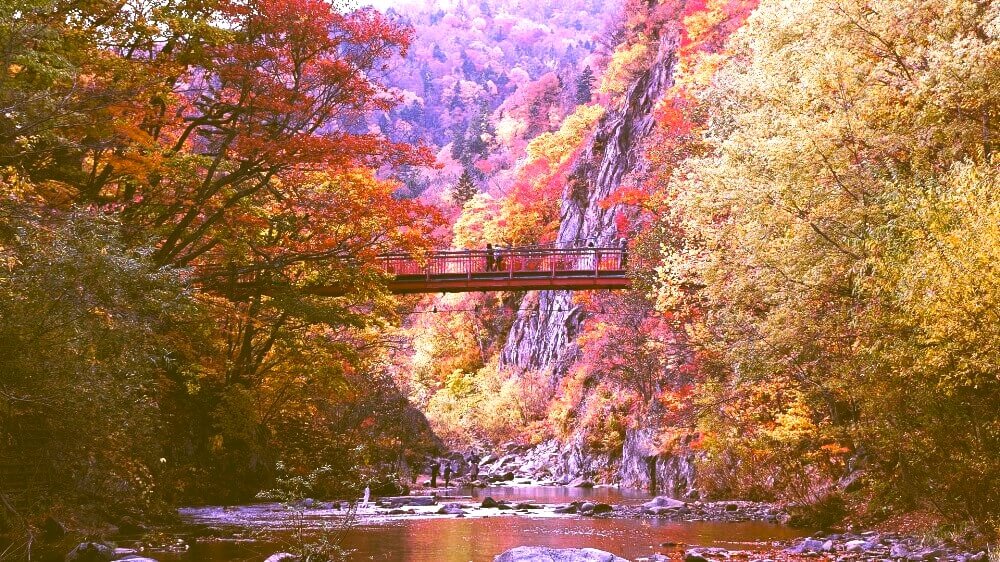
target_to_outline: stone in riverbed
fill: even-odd
[[[679,509],[689,505],[685,502],[665,496],[659,496],[650,501],[643,504],[643,507],[648,509],[657,508]]]
[[[291,553],[283,552],[274,554],[268,557],[264,562],[298,562],[301,558]]]
[[[556,549],[544,547],[518,547],[507,551],[494,558],[494,562],[629,562],[608,552],[590,548],[576,549]]]
[[[890,551],[890,557],[895,558],[907,558],[910,554],[909,548],[904,544],[900,543],[896,543],[891,546]]]
[[[466,515],[460,504],[455,503],[451,503],[443,506],[437,511],[438,514],[461,515]]]
[[[593,512],[596,515],[604,514],[613,512],[613,508],[611,505],[604,503],[598,503],[594,505]]]
[[[575,504],[570,504],[565,506],[561,506],[554,509],[554,513],[563,514],[575,514],[578,510],[578,506]]]
[[[825,542],[817,539],[807,538],[802,543],[785,550],[792,554],[804,554],[808,552],[825,552],[824,547],[829,543],[832,549],[832,542],[828,541]]]
[[[437,498],[427,495],[429,496],[399,496],[382,498],[382,502],[395,507],[406,506],[430,506],[435,504]]]
[[[487,496],[483,500],[480,506],[482,508],[497,508],[499,504],[493,497]]]
[[[844,546],[847,552],[861,552],[870,549],[869,543],[864,540],[852,540],[846,542]]]
[[[69,553],[65,557],[65,562],[110,562],[114,557],[114,549],[111,545],[93,542],[85,542],[78,545]]]
[[[689,550],[685,551],[684,558],[684,562],[709,562],[709,560],[703,556],[701,552],[696,550]]]
[[[572,487],[589,488],[593,488],[595,484],[593,482],[582,477],[578,477],[567,484]]]
[[[48,516],[42,524],[43,537],[47,540],[56,540],[64,537],[67,533],[65,526],[51,516]]]
[[[532,510],[541,509],[541,506],[527,502],[522,502],[515,505],[515,509],[522,510]]]

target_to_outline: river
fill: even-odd
[[[530,501],[551,507],[525,514],[470,508],[464,517],[432,514],[438,507],[417,509],[415,514],[387,515],[384,510],[360,509],[357,523],[342,533],[342,546],[354,550],[353,560],[387,560],[407,562],[489,562],[496,555],[512,547],[526,545],[572,548],[593,547],[632,559],[671,549],[660,545],[669,543],[726,548],[732,550],[755,550],[767,547],[767,541],[791,539],[805,535],[804,531],[769,523],[673,522],[642,519],[600,518],[553,514],[551,505],[576,500],[598,501],[616,504],[635,504],[647,498],[643,494],[602,487],[591,489],[533,486],[512,486],[473,491],[453,491],[458,498],[440,500],[439,505],[451,501],[473,505],[486,496],[514,501]],[[230,508],[206,507],[185,509],[180,512],[186,523],[185,532],[194,534],[209,527],[231,534],[233,538],[194,541],[187,553],[158,553],[153,556],[162,562],[201,560],[210,562],[236,560],[259,561],[276,552],[286,550],[296,527],[307,528],[306,534],[328,533],[343,520],[342,512],[330,509],[312,509],[292,513],[275,503]]]

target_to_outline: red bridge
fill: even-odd
[[[379,259],[386,273],[394,276],[389,282],[389,289],[395,294],[539,290],[554,289],[573,290],[624,289],[631,286],[631,279],[627,276],[628,250],[621,247],[597,247],[564,249],[547,247],[494,249],[492,264],[487,250],[460,250],[438,251],[421,258],[403,254],[383,255]],[[316,294],[333,295],[340,293],[334,287],[318,289]]]

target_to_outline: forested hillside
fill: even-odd
[[[0,535],[17,536],[9,552],[22,555],[54,525],[91,531],[109,523],[162,520],[184,504],[249,502],[283,476],[326,475],[314,492],[330,497],[400,494],[431,455],[514,452],[549,479],[584,479],[681,497],[778,502],[806,525],[873,524],[904,514],[965,539],[995,539],[1000,525],[1000,211],[996,132],[1000,116],[1000,3],[981,0],[599,0],[410,2],[381,12],[317,0],[155,0],[151,2],[19,0],[0,4]],[[379,255],[408,254],[422,261],[430,250],[487,247],[624,248],[631,290],[392,295]]]
[[[600,32],[618,43],[594,54],[594,91],[551,132],[535,136],[513,168],[514,181],[468,201],[454,224],[455,247],[552,242],[565,246],[626,240],[647,265],[634,273],[643,282],[631,295],[545,292],[433,298],[406,326],[415,344],[397,372],[438,433],[454,446],[556,442],[560,454],[550,467],[554,472],[634,485],[657,485],[665,492],[780,500],[809,507],[803,517],[821,521],[860,511],[877,518],[897,510],[921,510],[990,527],[997,512],[997,350],[988,319],[995,297],[993,129],[997,116],[998,49],[995,6],[981,3],[931,1],[873,6],[860,2],[687,2],[630,3]],[[642,131],[644,95],[656,97],[649,137]],[[661,91],[650,80],[666,71],[668,87]]]
[[[393,196],[399,185],[374,171],[432,162],[429,152],[355,127],[368,115],[392,105],[376,70],[408,48],[411,32],[371,9],[343,14],[322,1],[254,3],[253,9],[233,2],[158,2],[141,12],[117,2],[38,2],[3,4],[0,140],[2,226],[0,236],[0,440],[3,444],[0,529],[37,525],[41,513],[84,526],[102,518],[142,517],[179,502],[248,500],[272,482],[278,460],[296,472],[330,464],[338,474],[331,487],[350,490],[386,476],[401,460],[436,449],[436,440],[385,374],[385,327],[396,315],[373,261],[378,252],[427,248],[439,215],[433,208]],[[348,288],[340,298],[313,297],[309,287],[332,283]]]

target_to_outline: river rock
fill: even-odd
[[[611,505],[604,503],[598,503],[594,505],[593,512],[596,515],[604,514],[613,512],[613,508]]]
[[[483,500],[480,506],[482,508],[497,508],[499,504],[493,497],[487,496]]]
[[[595,484],[591,481],[582,477],[578,477],[567,484],[572,487],[587,488],[593,488]]]
[[[522,510],[532,510],[541,509],[541,506],[527,502],[522,502],[515,505],[515,509]]]
[[[895,558],[907,558],[910,553],[909,548],[904,544],[900,543],[896,543],[891,546],[890,551],[890,557]]]
[[[852,540],[845,543],[845,550],[848,552],[862,552],[871,548],[868,542],[864,540]]]
[[[494,558],[494,562],[629,562],[611,553],[591,548],[575,549],[556,549],[544,547],[518,547],[507,551]]]
[[[649,509],[656,508],[679,509],[687,506],[686,502],[665,496],[659,496],[650,501],[643,504],[643,507]]]
[[[65,557],[65,562],[111,562],[114,558],[114,547],[106,544],[94,542],[85,542],[78,545],[69,553]]]
[[[65,526],[60,522],[49,515],[42,524],[42,529],[43,537],[47,540],[53,541],[64,537],[67,533]]]
[[[263,562],[300,562],[300,557],[290,553],[282,552],[271,555]]]
[[[460,504],[455,503],[451,503],[443,506],[437,511],[438,514],[461,515],[466,515]]]
[[[787,549],[787,552],[794,554],[804,554],[808,552],[825,552],[824,548],[828,543],[832,550],[832,542],[828,541],[824,541],[808,538],[799,544],[791,548]]]
[[[150,558],[142,556],[136,555],[130,555],[123,558],[117,558],[116,561],[141,562],[158,562],[157,560]]]
[[[709,560],[703,556],[701,552],[696,550],[689,550],[685,551],[684,558],[684,562],[709,562]]]
[[[406,505],[411,506],[433,506],[436,502],[436,497],[427,495],[429,496],[399,496],[382,498],[382,502],[394,507],[398,507]]]

